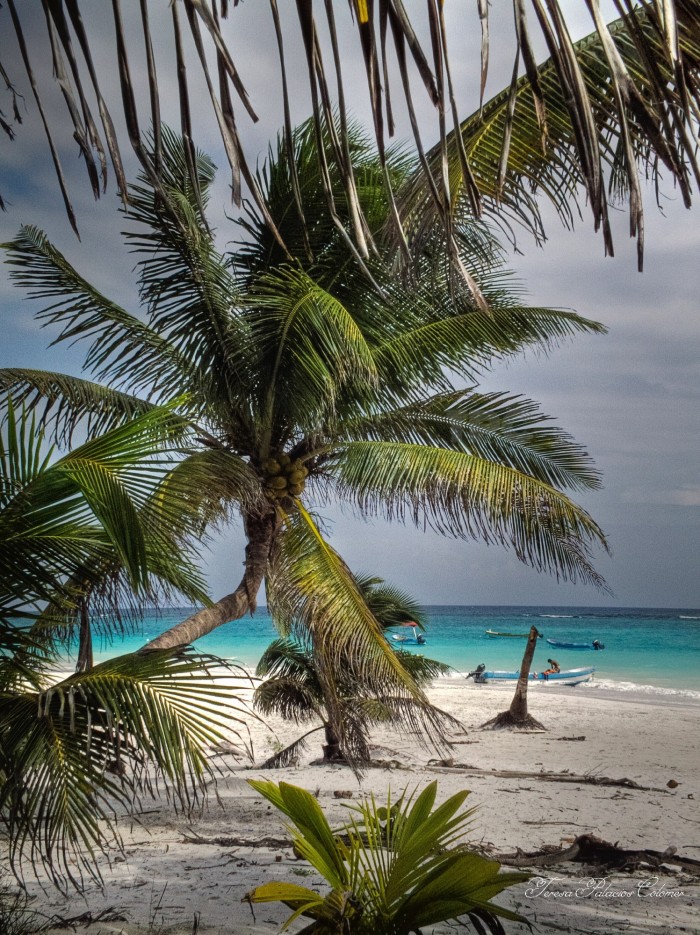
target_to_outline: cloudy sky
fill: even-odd
[[[609,335],[580,338],[545,357],[531,355],[498,368],[485,382],[486,389],[504,389],[529,396],[588,448],[604,476],[604,489],[582,500],[608,534],[613,556],[599,556],[598,566],[614,591],[614,598],[536,574],[503,551],[384,523],[364,524],[350,515],[325,508],[333,542],[354,569],[370,571],[409,588],[424,603],[597,605],[695,607],[700,606],[700,383],[697,364],[700,347],[700,214],[684,210],[677,194],[668,186],[660,213],[650,188],[646,195],[647,222],[645,272],[637,274],[634,244],[626,238],[627,218],[623,209],[616,221],[616,258],[604,258],[602,240],[593,234],[586,211],[575,232],[566,231],[550,216],[547,228],[550,240],[541,250],[523,235],[511,263],[526,286],[531,303],[572,308],[609,326]],[[0,140],[2,192],[12,205],[0,218],[0,241],[10,239],[24,222],[42,227],[84,275],[126,308],[135,309],[131,258],[120,245],[114,183],[101,202],[92,202],[72,140],[58,136],[83,238],[79,244],[68,226],[25,81],[21,82],[29,106],[25,124],[13,145]],[[248,3],[232,11],[229,32],[236,61],[261,120],[254,125],[241,113],[238,125],[251,162],[264,158],[267,142],[282,124],[276,54],[268,5]],[[0,276],[0,366],[29,366],[80,373],[81,349],[47,348],[54,335],[37,327],[32,306]],[[465,18],[464,5],[447,5],[448,14],[461,16],[453,55],[463,117],[475,109],[479,60],[476,18]],[[208,103],[202,93],[197,139],[221,167],[213,220],[223,245],[233,237],[223,155]],[[240,575],[242,555],[241,533],[235,529],[216,539],[205,557],[214,597],[233,589]],[[354,114],[367,121],[366,83],[353,63],[359,61],[356,38],[342,25],[348,4],[340,3],[337,10],[347,48],[345,75]],[[309,107],[295,21],[289,17],[285,37],[295,79],[294,121],[307,117]],[[509,81],[511,45],[495,42],[487,96]],[[115,58],[108,20],[89,21],[99,49],[98,60],[109,65]],[[156,20],[159,60],[163,65],[170,56],[168,19]],[[427,141],[434,139],[434,115],[416,92]],[[163,87],[166,118],[177,126],[174,88]],[[6,8],[0,11],[0,42],[10,47]],[[56,91],[48,89],[49,111],[59,115],[63,106]],[[509,22],[493,23],[496,38],[508,36]],[[575,25],[581,35],[590,30],[580,3],[581,18]],[[399,112],[399,136],[408,139],[406,123]],[[133,61],[137,75],[143,63]]]

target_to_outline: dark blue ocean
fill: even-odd
[[[555,657],[563,669],[588,665],[597,666],[594,680],[582,690],[590,687],[620,692],[640,692],[700,700],[700,609],[679,609],[500,606],[434,606],[426,608],[429,622],[425,647],[409,647],[454,666],[456,678],[484,662],[487,669],[518,669],[524,648],[524,640],[489,638],[484,631],[525,633],[533,623],[544,636],[538,643],[534,663],[534,670],[546,669],[548,656]],[[264,607],[251,617],[225,625],[196,643],[198,649],[254,668],[262,652],[277,633]],[[138,632],[108,645],[98,639],[95,649],[98,660],[137,648],[190,613],[186,607],[158,611],[145,617]],[[601,652],[555,649],[546,644],[546,637],[567,642],[590,642],[597,638],[607,647]]]

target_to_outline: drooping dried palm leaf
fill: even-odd
[[[584,44],[572,42],[566,5],[560,0],[514,0],[516,71],[521,60],[526,72],[517,85],[532,99],[542,157],[561,170],[561,152],[556,143],[557,124],[563,119],[568,132],[566,168],[576,179],[557,193],[567,200],[578,182],[584,186],[596,227],[602,228],[608,252],[613,250],[607,215],[606,172],[613,151],[621,161],[630,202],[630,230],[638,239],[641,266],[643,221],[638,177],[640,157],[655,172],[662,163],[688,205],[692,187],[698,183],[697,120],[700,107],[700,3],[696,0],[614,0],[621,19],[613,27],[605,23],[598,0],[585,0],[595,32]],[[389,84],[397,71],[421,163],[421,183],[446,230],[450,230],[456,183],[467,195],[473,211],[480,214],[483,199],[492,196],[478,160],[461,141],[459,109],[449,58],[450,29],[438,0],[413,3],[408,11],[401,0],[351,0],[343,22],[331,0],[314,6],[312,0],[298,0],[285,15],[297,18],[305,52],[316,133],[333,131],[331,75],[335,77],[339,124],[335,141],[352,223],[346,229],[340,222],[350,250],[367,273],[368,228],[359,208],[346,111],[343,69],[362,56],[378,151],[382,157],[395,126]],[[100,88],[116,78],[92,55],[96,38],[83,23],[81,0],[26,0],[20,7],[8,0],[7,12],[42,120],[71,225],[78,231],[41,89],[35,74],[42,38],[38,14],[43,12],[57,79],[67,106],[67,120],[80,147],[93,191],[98,194],[98,176],[104,181],[107,151],[121,192],[126,192],[118,136]],[[233,201],[240,201],[242,176],[263,219],[283,243],[246,161],[235,117],[234,96],[250,119],[257,120],[253,100],[268,90],[250,86],[251,96],[236,65],[227,36],[228,3],[224,0],[179,0],[170,6],[176,56],[164,76],[177,88],[184,136],[191,134],[189,97],[203,74],[231,170]],[[167,202],[168,193],[160,189],[161,167],[158,131],[161,119],[161,101],[153,51],[153,20],[167,4],[140,0],[139,11],[123,21],[120,0],[112,0],[119,87],[129,141],[152,185]],[[432,159],[424,159],[426,130],[417,121],[411,87],[412,71],[416,71],[438,116],[439,138]],[[482,103],[488,68],[490,37],[487,2],[477,0],[462,22],[477,35],[481,50],[478,89]],[[14,49],[0,54],[0,68],[12,102],[12,118],[0,111],[0,126],[11,140],[20,122]],[[288,72],[277,0],[270,0],[270,27],[277,37],[287,140],[290,136]],[[500,137],[492,144],[502,155],[519,146],[518,120],[500,125]],[[143,146],[140,125],[146,115],[155,125],[156,144],[151,154]],[[550,53],[546,76],[536,65],[533,39],[543,38]],[[185,60],[185,28],[193,38],[199,64],[196,74]],[[509,184],[519,186],[518,199],[528,205],[527,178],[514,175]],[[586,59],[592,43],[599,48],[598,64],[592,81]],[[143,55],[144,93],[135,83],[137,57]],[[88,104],[90,94],[96,102],[102,128],[101,136]],[[329,184],[325,187],[331,216],[339,218]],[[402,216],[394,209],[392,219],[403,244]],[[331,53],[325,65],[321,37],[330,36]],[[360,44],[337,39],[355,29]],[[139,114],[138,98],[149,100],[147,114]],[[218,91],[210,74],[211,62],[217,63]],[[197,186],[194,159],[188,160],[193,184]],[[301,218],[304,208],[295,188]],[[607,110],[601,120],[601,96]],[[463,274],[454,250],[455,267]],[[478,120],[487,120],[481,107]]]

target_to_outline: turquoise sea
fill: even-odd
[[[512,606],[432,606],[426,608],[429,624],[424,647],[408,647],[454,666],[454,677],[460,677],[483,662],[487,669],[516,669],[522,657],[525,641],[514,639],[491,639],[484,634],[487,629],[503,632],[527,632],[533,623],[544,636],[538,643],[534,663],[534,670],[545,669],[547,657],[552,656],[565,668],[596,665],[594,681],[578,688],[655,695],[700,701],[700,609],[608,608]],[[263,607],[255,615],[226,625],[196,643],[199,650],[254,668],[263,650],[277,634],[270,618]],[[138,632],[108,644],[96,639],[96,661],[133,650],[191,613],[186,607],[161,610],[145,617]],[[602,652],[554,649],[546,643],[546,637],[558,640],[584,642],[599,639],[606,647]]]

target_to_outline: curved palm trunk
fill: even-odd
[[[528,638],[513,699],[510,706],[509,712],[514,721],[524,721],[528,718],[527,692],[529,676],[539,633],[536,627],[532,625]]]
[[[161,634],[142,648],[141,652],[159,649],[175,648],[188,645],[222,625],[255,611],[257,594],[265,576],[278,525],[277,513],[272,508],[263,515],[248,515],[244,517],[244,527],[247,538],[244,575],[235,591],[216,602],[213,606],[205,608]]]
[[[529,635],[522,661],[515,693],[512,701],[509,710],[501,713],[494,718],[485,723],[482,727],[491,729],[508,728],[526,728],[538,730],[545,730],[542,724],[528,714],[527,693],[530,671],[539,633],[536,627],[532,626]]]
[[[76,672],[86,672],[93,668],[94,663],[92,634],[89,615],[89,609],[87,601],[84,598],[80,603],[79,651],[76,666]]]

